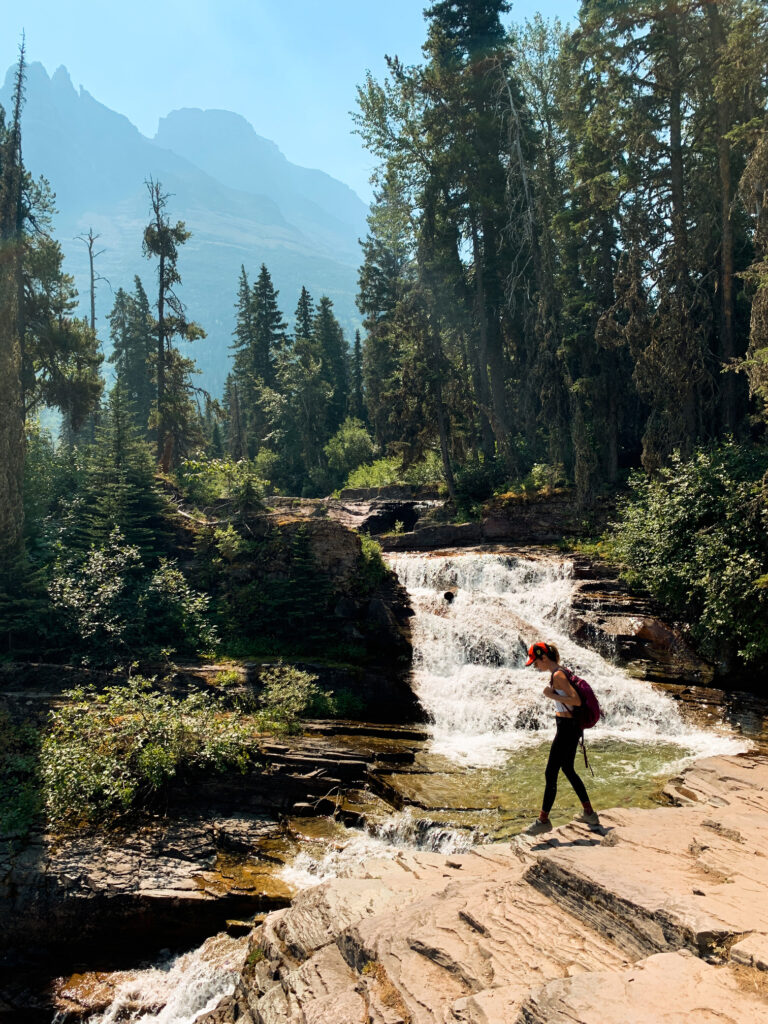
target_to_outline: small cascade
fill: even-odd
[[[115,987],[110,1005],[88,1018],[88,1024],[184,1024],[191,1024],[202,1015],[213,1010],[224,997],[232,993],[242,970],[247,952],[247,941],[220,934],[209,939],[198,949],[160,962],[151,968],[128,973]],[[64,1010],[54,1017],[53,1024],[65,1024],[70,1016]]]
[[[567,635],[573,589],[572,565],[566,560],[471,552],[429,557],[422,554],[394,553],[387,557],[410,596],[416,613],[412,625],[414,652],[414,687],[432,722],[434,751],[456,762],[477,765],[501,765],[511,753],[550,737],[553,704],[541,694],[548,680],[525,665],[527,647],[536,639],[544,639],[558,646],[562,662],[590,681],[603,706],[605,719],[590,733],[590,740],[609,739],[640,743],[669,744],[698,756],[743,750],[747,744],[731,732],[696,729],[684,722],[674,701],[645,682],[635,680],[597,654],[574,643]]]
[[[437,824],[427,818],[417,817],[409,807],[377,823],[371,823],[367,832],[355,830],[351,839],[331,848],[325,848],[321,854],[305,850],[301,851],[290,865],[282,870],[283,879],[298,889],[310,887],[330,878],[355,876],[365,863],[373,859],[394,858],[401,849],[421,850],[449,855],[467,852],[477,840],[477,833],[471,829],[452,828]]]

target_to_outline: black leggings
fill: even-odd
[[[554,803],[557,791],[558,772],[562,770],[582,804],[588,804],[589,800],[585,786],[573,765],[581,732],[573,718],[556,717],[556,735],[552,743],[545,773],[546,784],[542,806],[543,812],[548,815]]]

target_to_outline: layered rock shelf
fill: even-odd
[[[290,907],[273,912],[252,934],[250,959],[233,995],[205,1018],[205,1024],[448,1024],[604,1024],[695,1024],[705,1021],[768,1023],[768,757],[751,754],[701,760],[664,788],[669,805],[651,809],[616,809],[601,813],[603,828],[598,832],[572,822],[536,839],[520,837],[511,844],[484,845],[460,856],[401,851],[391,859],[368,862],[356,877],[331,880],[299,894]]]
[[[413,761],[413,752],[405,746],[395,752],[367,750],[364,734],[353,739],[353,746],[338,746],[322,733],[333,731],[333,724],[317,723],[305,737],[289,738],[287,742],[265,740],[259,746],[259,766],[248,773],[202,778],[180,790],[167,805],[165,815],[112,832],[52,836],[36,832],[25,838],[0,835],[0,958],[43,947],[56,947],[59,960],[63,949],[82,954],[113,947],[141,946],[149,933],[158,945],[181,944],[219,930],[227,919],[240,919],[288,904],[294,891],[279,874],[290,854],[292,822],[324,814],[356,826],[366,820],[366,814],[402,806],[402,798],[383,777],[384,772]],[[392,729],[387,733],[405,737],[424,736],[418,730]]]

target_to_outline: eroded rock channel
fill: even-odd
[[[763,969],[762,932],[752,919],[738,918],[749,899],[727,916],[728,878],[749,877],[751,902],[760,907],[754,867],[763,836],[745,832],[744,822],[763,808],[766,767],[760,759],[734,756],[766,735],[763,708],[723,696],[648,655],[627,670],[617,665],[617,641],[594,628],[584,637],[583,570],[552,553],[493,549],[390,556],[413,607],[414,688],[429,719],[428,728],[317,722],[303,737],[263,744],[265,771],[199,788],[138,834],[56,843],[39,836],[7,859],[4,933],[12,943],[50,947],[60,975],[78,963],[80,972],[60,979],[54,990],[61,1021],[274,1022],[559,1021],[591,998],[588,977],[609,992],[662,984],[672,970],[693,993],[717,970],[739,987],[742,972]],[[537,810],[550,723],[548,706],[522,665],[525,643],[539,633],[558,643],[564,660],[593,681],[607,713],[590,744],[590,791],[597,806],[626,808],[607,815],[605,835],[565,825],[549,846],[536,849],[512,840]],[[5,987],[7,1020],[50,1021],[46,1006],[32,1007],[33,986],[16,962]],[[717,928],[690,916],[711,893],[702,875],[723,885]],[[594,586],[588,611],[598,626],[619,613]],[[707,753],[720,756],[692,769],[662,796],[662,782]],[[229,932],[180,958],[159,948],[188,949],[229,922]],[[731,935],[743,924],[758,952],[750,961]],[[573,795],[565,791],[557,804],[561,822],[571,817]],[[729,787],[739,790],[739,807],[730,808]],[[66,959],[79,942],[89,955]],[[562,983],[541,1004],[547,984]]]

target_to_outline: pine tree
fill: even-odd
[[[359,328],[355,333],[355,338],[351,358],[351,365],[349,375],[350,387],[348,412],[351,417],[365,423],[367,419],[364,396],[362,354],[362,344]]]
[[[114,306],[109,316],[111,338],[113,350],[109,360],[116,366],[116,376],[120,383],[125,400],[130,405],[135,422],[143,430],[147,432],[155,386],[152,366],[153,344],[152,319],[148,298],[141,282],[137,275],[133,295],[126,293],[121,287],[116,294]]]
[[[294,317],[294,338],[300,338],[309,339],[312,335],[312,328],[314,316],[314,303],[311,296],[306,287],[302,286],[300,295]]]
[[[322,296],[316,310],[312,326],[312,340],[315,353],[319,359],[323,378],[330,390],[330,398],[326,410],[326,425],[323,443],[338,430],[345,417],[348,397],[347,358],[347,349],[342,330],[333,312],[333,303],[328,297]]]
[[[97,428],[96,440],[89,453],[84,484],[83,509],[75,534],[69,538],[70,544],[83,550],[104,544],[116,528],[127,544],[137,546],[144,555],[153,556],[162,548],[166,532],[163,522],[164,503],[155,484],[153,462],[150,445],[145,441],[135,423],[121,383],[117,380],[110,394],[102,420]]]
[[[253,336],[249,370],[255,378],[261,379],[268,387],[273,387],[275,379],[275,359],[277,353],[285,343],[286,326],[277,303],[278,291],[274,288],[271,277],[266,265],[262,264],[259,274],[251,293],[251,315],[253,326]]]
[[[189,401],[192,388],[190,377],[193,361],[182,358],[171,342],[176,335],[189,342],[206,336],[199,325],[187,319],[185,307],[174,290],[181,282],[178,266],[178,249],[191,237],[182,221],[171,224],[166,211],[169,195],[163,191],[161,184],[150,178],[146,183],[150,199],[151,219],[144,231],[143,250],[146,259],[158,259],[158,278],[156,316],[154,321],[156,358],[155,371],[156,390],[152,425],[156,432],[158,458],[165,473],[170,470],[178,450],[185,440],[179,432],[190,420]]]
[[[236,305],[236,318],[233,343],[231,347],[234,351],[233,370],[234,376],[241,382],[245,381],[251,375],[253,366],[254,333],[252,316],[251,291],[244,266],[241,265],[241,272],[238,284],[238,291]]]

